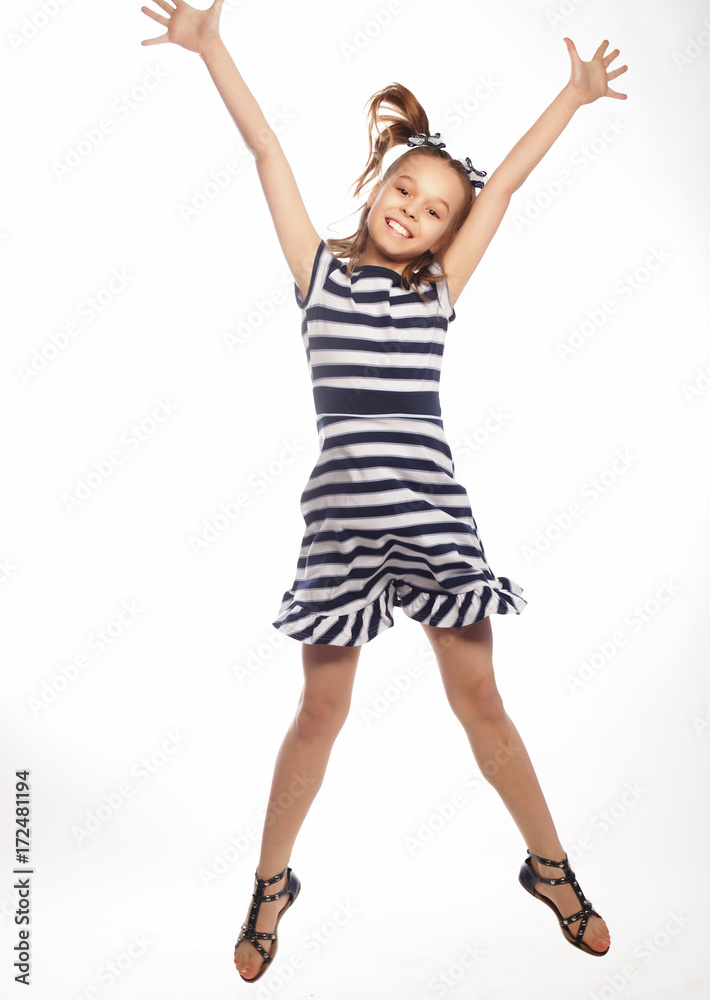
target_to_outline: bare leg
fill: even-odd
[[[481,772],[500,795],[531,852],[552,860],[563,860],[565,853],[531,761],[518,731],[505,710],[495,680],[492,661],[492,631],[490,619],[486,618],[463,628],[444,628],[422,625],[436,655],[449,704],[463,726]],[[554,901],[564,916],[570,916],[580,910],[580,902],[571,885],[551,886],[537,884],[536,890]],[[602,918],[591,916],[584,933],[584,941],[595,950],[604,951],[610,942],[607,926]],[[536,874],[551,878],[550,869],[532,860]],[[574,935],[578,924],[568,925]]]
[[[332,748],[349,712],[353,685],[361,647],[344,647],[301,643],[305,684],[294,716],[277,755],[263,832],[257,873],[260,878],[268,879],[282,872],[288,864],[297,835],[323,780]],[[235,948],[234,961],[239,972],[248,980],[257,975],[264,960],[249,941],[243,941]],[[261,904],[255,927],[256,931],[273,932],[279,912],[288,904],[290,896],[286,894],[277,900]],[[268,895],[286,888],[285,877],[265,890]],[[271,953],[273,941],[265,940],[259,942],[267,953]],[[246,924],[251,906],[251,900],[245,918]]]

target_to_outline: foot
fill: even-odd
[[[566,918],[582,910],[582,905],[571,884],[554,886],[536,882],[535,887],[536,892],[549,898],[559,909],[562,917]],[[610,946],[610,935],[605,921],[600,917],[591,915],[587,923],[581,940],[593,950],[603,952]],[[559,871],[559,877],[565,877],[563,869],[545,865],[532,858],[531,863],[534,871],[539,877],[550,878],[557,877],[555,873]],[[573,940],[577,938],[582,917],[561,928]],[[564,860],[559,854],[550,859],[557,861]]]
[[[250,941],[244,939],[235,947],[234,956],[234,963],[237,970],[245,979],[253,979],[260,971],[265,960]],[[279,913],[287,906],[291,898],[292,893],[286,893],[278,899],[268,902],[261,901],[254,929],[258,932],[274,933]],[[288,872],[283,877],[263,890],[266,895],[272,895],[283,890],[286,886],[288,879]],[[275,941],[266,939],[258,939],[260,946],[270,955]],[[252,901],[250,901],[248,911],[243,923],[247,925],[251,911]],[[266,875],[262,873],[260,877],[264,879],[272,878],[280,872],[274,872]],[[257,884],[255,879],[253,891],[257,891]]]

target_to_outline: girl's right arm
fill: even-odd
[[[171,41],[199,54],[203,60],[248,149],[255,157],[257,171],[285,259],[304,300],[307,294],[316,252],[321,240],[307,213],[290,166],[278,138],[266,120],[260,107],[244,81],[218,33],[218,22],[223,0],[216,0],[207,11],[196,10],[182,0],[173,0],[175,8],[163,0],[154,0],[170,17],[164,18],[144,6],[140,10],[168,28],[166,34],[154,39],[145,40],[142,44],[154,44]]]

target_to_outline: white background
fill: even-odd
[[[13,996],[48,1000],[228,997],[338,998],[706,998],[705,911],[710,683],[707,672],[708,438],[710,367],[707,288],[709,9],[704,2],[401,2],[368,2],[225,3],[221,35],[287,153],[314,226],[324,238],[354,232],[360,205],[348,192],[367,160],[365,102],[395,79],[413,90],[451,151],[491,173],[570,76],[565,34],[587,60],[605,37],[630,69],[611,85],[629,97],[584,105],[517,194],[488,252],[460,298],[448,336],[440,398],[447,434],[493,570],[519,582],[529,603],[520,616],[494,616],[494,664],[502,697],[525,742],[581,886],[611,927],[612,949],[600,963],[565,944],[554,920],[516,881],[526,845],[492,786],[467,794],[466,775],[479,775],[463,730],[451,712],[422,629],[397,608],[394,626],[362,649],[351,711],[290,861],[304,889],[281,926],[279,953],[270,976],[248,987],[232,967],[232,948],[249,903],[273,762],[303,685],[300,645],[271,626],[294,573],[304,526],[297,501],[318,453],[315,414],[292,282],[250,157],[200,58],[173,45],[140,46],[164,30],[134,3],[48,2],[5,3],[2,14],[2,451],[2,705],[0,975]],[[14,985],[13,782],[15,768],[32,769],[32,987]],[[198,555],[190,543],[241,492],[249,503]],[[114,469],[71,507],[67,502],[97,462]],[[209,184],[232,160],[240,168],[223,190]],[[458,791],[467,801],[446,823],[436,819]],[[558,347],[586,322],[578,347],[563,360]],[[415,853],[406,846],[422,825],[437,829]],[[107,118],[112,126],[98,145],[81,142]],[[563,531],[554,524],[575,501],[582,511]],[[132,450],[123,434],[142,423],[145,439]],[[507,414],[499,428],[485,430],[491,409]],[[185,216],[200,191],[205,206]],[[60,169],[79,146],[78,165]]]

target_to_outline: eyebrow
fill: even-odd
[[[441,197],[436,196],[430,200],[437,201],[443,203],[448,211],[450,207],[448,203]],[[404,174],[400,174],[396,179],[404,179],[412,181],[416,184],[416,180],[409,175]]]

